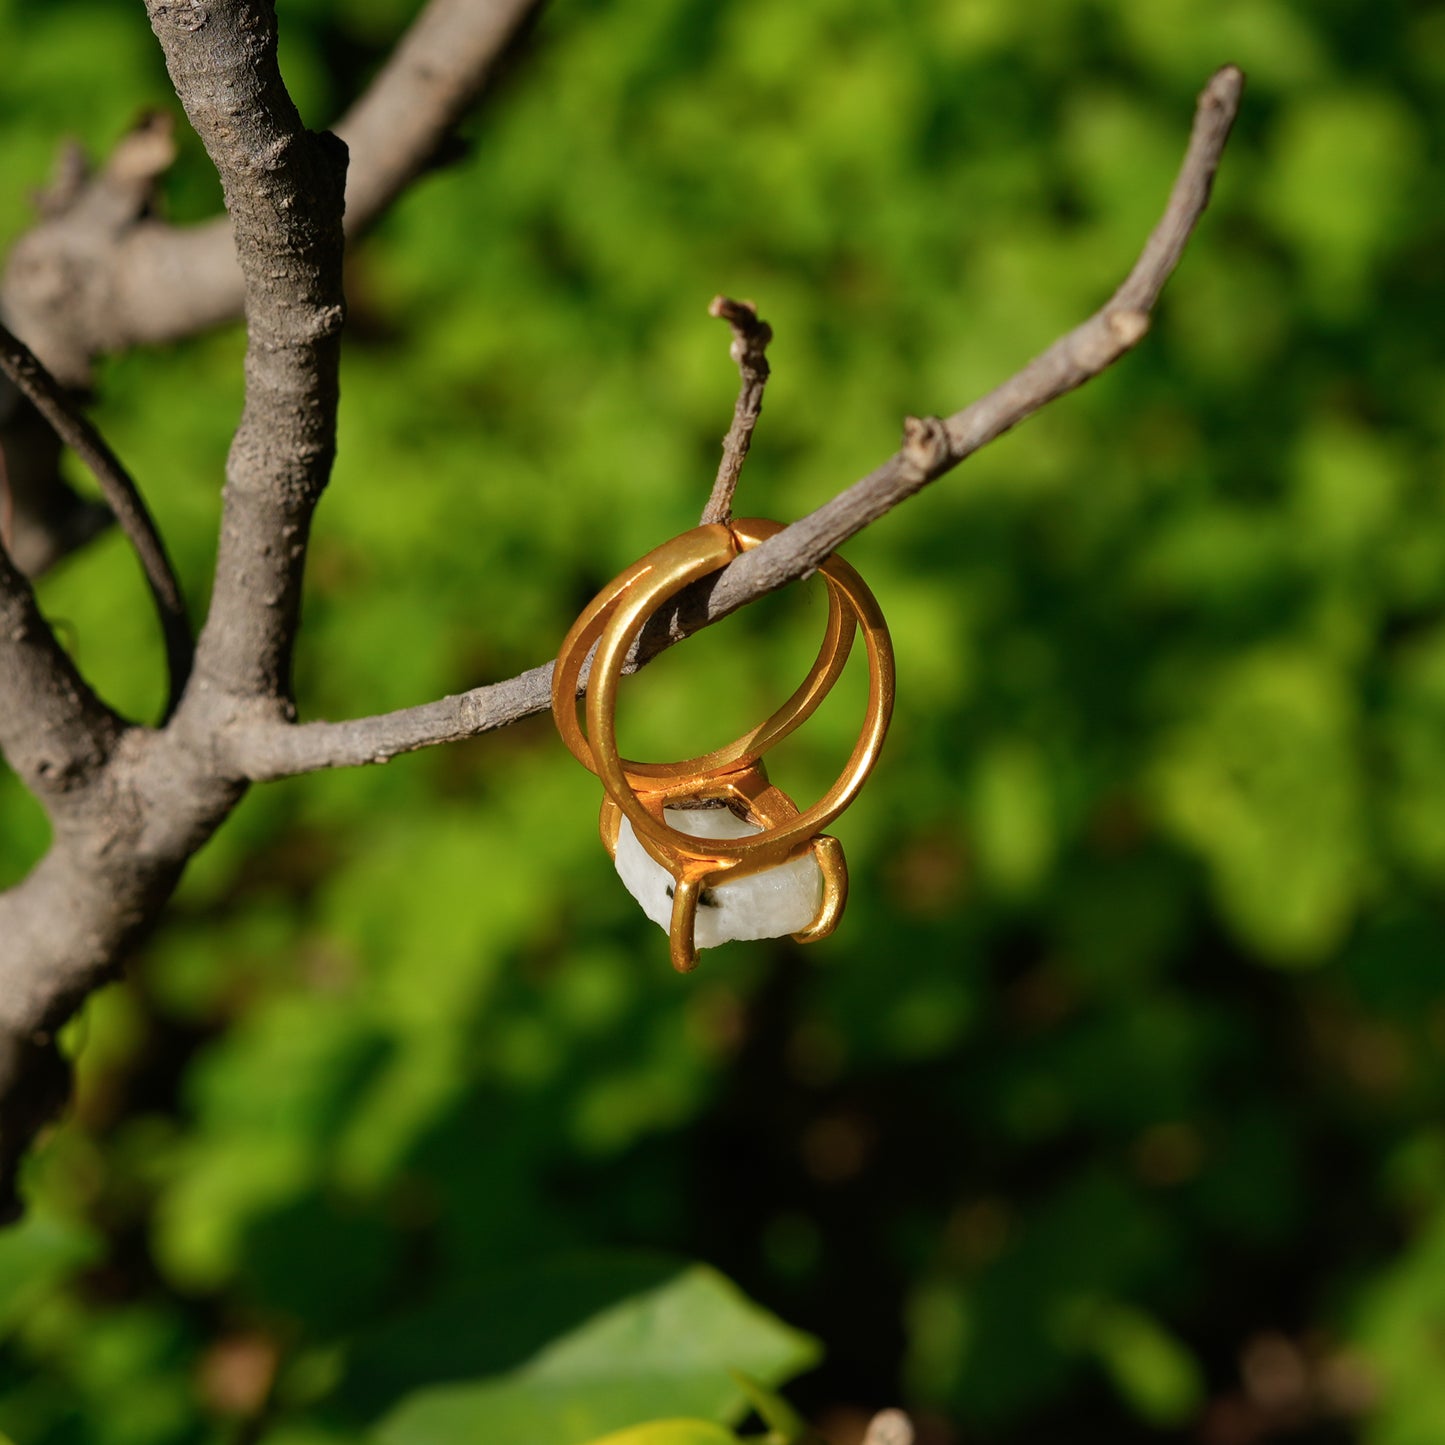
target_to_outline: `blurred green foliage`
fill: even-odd
[[[593,1445],[736,1445],[736,1437],[721,1427],[707,1421],[676,1420],[672,1421],[657,1421],[610,1434],[604,1439],[596,1441]]]
[[[1334,1440],[1439,1445],[1445,1422],[1445,289],[1445,11],[1400,0],[923,0],[890,8],[850,0],[557,0],[471,124],[469,158],[418,186],[353,258],[339,463],[318,520],[297,678],[307,716],[378,712],[500,677],[550,656],[578,607],[621,565],[696,519],[735,386],[709,296],[753,296],[776,329],[773,381],[739,506],[786,519],[811,508],[893,450],[903,413],[955,410],[1090,312],[1124,273],[1163,203],[1200,85],[1225,60],[1249,72],[1247,101],[1209,212],[1141,350],[849,545],[893,623],[901,675],[895,731],[873,784],[839,826],[854,877],[846,924],[824,945],[731,946],[674,979],[661,934],[634,913],[595,841],[596,788],[539,720],[461,747],[256,790],[193,867],[161,933],[72,1029],[81,1085],[71,1114],[31,1163],[27,1222],[0,1239],[0,1425],[22,1445],[562,1443],[674,1413],[736,1424],[745,1402],[728,1366],[778,1381],[814,1360],[803,1340],[680,1259],[705,1259],[826,1350],[791,1398],[841,1442],[863,1411],[901,1398],[939,1441]],[[87,0],[0,0],[7,242],[66,133],[101,155],[141,107],[172,103],[141,9]],[[201,610],[225,452],[241,399],[238,333],[106,365],[98,416],[147,490]],[[672,757],[756,719],[804,668],[823,616],[818,596],[797,588],[670,653],[629,689],[625,745]],[[160,702],[160,650],[132,561],[111,536],[46,581],[42,599],[107,697],[143,717]],[[363,83],[415,8],[413,0],[280,0],[286,69],[308,121],[323,125]],[[824,786],[855,726],[846,696],[797,737],[784,785]],[[0,777],[0,883],[17,878],[44,846],[44,820],[8,776]],[[218,205],[216,182],[190,139],[169,186],[173,214],[198,218]],[[726,1438],[702,1423],[624,1432],[627,1445]]]
[[[376,1433],[380,1445],[405,1445],[422,1439],[448,1445],[491,1439],[554,1441],[559,1445],[583,1445],[601,1430],[651,1417],[689,1412],[728,1419],[743,1413],[748,1398],[727,1372],[743,1364],[768,1377],[788,1376],[817,1361],[814,1345],[738,1298],[731,1286],[707,1269],[693,1268],[639,1291],[635,1268],[600,1270],[593,1264],[579,1268],[527,1268],[512,1277],[508,1309],[493,1303],[480,1340],[458,1320],[434,1317],[426,1322],[432,1339],[446,1339],[457,1367],[479,1374],[485,1371],[491,1347],[514,1359],[531,1321],[540,1315],[542,1349],[514,1371],[494,1379],[442,1385],[414,1392],[381,1421]],[[626,1303],[597,1312],[568,1334],[558,1333],[558,1307],[575,1318],[580,1300],[621,1296]],[[386,1347],[376,1350],[378,1372],[394,1366]],[[462,1301],[461,1321],[474,1317],[475,1301]],[[423,1334],[412,1321],[406,1338]]]

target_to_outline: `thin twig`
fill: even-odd
[[[0,369],[58,435],[88,467],[137,555],[154,601],[164,639],[168,670],[169,696],[167,715],[175,708],[189,674],[193,656],[193,642],[178,579],[154,522],[133,479],[91,421],[21,340],[0,324]]]
[[[755,304],[749,301],[738,301],[719,295],[708,305],[709,316],[727,320],[734,335],[729,354],[738,366],[741,382],[732,423],[722,443],[723,451],[714,485],[701,519],[703,524],[728,522],[732,515],[732,500],[762,406],[763,392],[771,371],[765,351],[773,336],[770,325],[759,318]]]
[[[122,729],[121,721],[94,695],[39,610],[30,583],[15,566],[7,551],[0,547],[0,754],[54,819],[73,810],[84,794],[86,782],[104,766]]]
[[[455,128],[475,104],[513,42],[540,10],[543,0],[431,0],[413,22],[364,93],[333,128],[353,155],[347,185],[345,228],[349,240],[371,227],[403,190],[434,164]]]
[[[90,183],[76,186],[71,205],[25,232],[11,251],[0,288],[5,313],[66,382],[87,380],[92,359],[133,346],[170,343],[241,316],[245,291],[226,215],[192,225],[176,225],[154,217],[148,205],[94,204],[89,198],[98,187],[114,193],[117,183],[108,165]],[[429,0],[364,92],[333,128],[351,152],[344,223],[349,239],[368,231],[401,193],[433,166],[448,137],[484,92],[509,44],[540,8],[543,0]],[[199,7],[173,3],[172,11],[202,13]]]
[[[994,391],[946,420],[908,418],[903,448],[887,462],[821,507],[683,594],[667,626],[649,630],[649,647],[632,660],[637,667],[663,648],[794,579],[808,575],[842,542],[1055,398],[1102,372],[1145,336],[1150,311],[1208,203],[1212,180],[1241,101],[1243,74],[1230,65],[1217,72],[1200,96],[1189,146],[1164,213],[1123,285],[1097,314],[1059,340]],[[401,753],[482,734],[548,708],[551,664],[544,664],[516,677],[438,701],[374,717],[297,725],[269,719],[235,723],[218,742],[222,752],[241,776],[257,781],[320,769],[386,761]]]
[[[11,551],[14,520],[14,500],[9,478],[9,469],[3,435],[0,435],[0,550]]]
[[[119,142],[105,164],[91,174],[74,145],[64,150],[56,182],[40,199],[40,217],[11,247],[0,281],[0,311],[68,388],[89,387],[96,357],[190,336],[240,316],[245,292],[227,216],[183,226],[161,219],[155,204],[156,181],[172,159],[169,116],[149,116]],[[366,232],[411,185],[455,152],[454,127],[473,109],[515,40],[541,8],[542,0],[428,0],[362,95],[333,128],[351,151],[344,224],[349,240]],[[27,455],[24,468],[13,467],[16,560],[34,576],[95,535],[98,509],[84,508],[70,498],[53,458]],[[169,7],[182,15],[198,16],[205,10],[187,3]],[[0,438],[8,437],[18,418],[0,419]],[[0,380],[0,413],[8,388]]]
[[[813,513],[729,564],[706,599],[705,620],[711,622],[755,598],[815,569],[826,556],[870,523],[1053,400],[1103,372],[1145,336],[1154,304],[1208,203],[1213,178],[1239,106],[1245,77],[1237,67],[1227,65],[1213,76],[1199,98],[1189,145],[1162,217],[1123,284],[1098,312],[1060,339],[987,396],[947,418],[908,418],[901,451]],[[679,609],[670,635],[680,636],[702,624],[704,613],[695,603]]]

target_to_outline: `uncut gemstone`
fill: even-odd
[[[732,940],[754,940],[792,935],[812,925],[822,903],[823,881],[821,870],[811,850],[797,858],[743,878],[726,881],[704,891],[696,913],[695,946],[702,950]],[[668,931],[671,919],[673,878],[639,845],[629,820],[621,819],[615,857],[618,874],[648,917]],[[735,839],[762,832],[761,827],[737,817],[727,808],[665,809],[665,819],[672,828],[699,838]]]

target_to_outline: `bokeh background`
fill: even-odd
[[[341,717],[424,701],[544,661],[593,589],[701,509],[736,388],[712,294],[753,297],[776,329],[774,371],[739,510],[787,519],[811,509],[894,449],[904,413],[956,410],[1085,316],[1124,275],[1164,201],[1201,85],[1226,60],[1250,81],[1213,203],[1141,349],[849,544],[894,625],[900,681],[894,734],[872,784],[839,826],[854,877],[846,924],[823,945],[731,945],[679,980],[595,843],[596,790],[543,720],[375,769],[257,788],[192,868],[162,930],[70,1031],[80,1091],[27,1173],[28,1220],[0,1238],[0,1425],[18,1444],[569,1445],[649,1415],[708,1413],[676,1381],[706,1356],[714,1414],[743,1420],[714,1355],[775,1384],[838,1445],[854,1445],[868,1410],[905,1403],[929,1445],[1318,1442],[1435,1445],[1445,1436],[1445,716],[1445,9],[1397,0],[788,0],[555,0],[467,128],[468,156],[415,188],[353,259],[339,462],[318,520],[297,676],[305,715]],[[90,0],[0,0],[0,241],[18,235],[63,135],[102,155],[144,106],[174,106],[141,6]],[[242,336],[236,330],[105,364],[97,416],[147,490],[202,615],[226,443],[240,406]],[[817,643],[822,599],[799,587],[675,650],[629,688],[624,743],[663,757],[698,751],[787,692]],[[163,672],[147,604],[123,541],[110,535],[44,581],[43,602],[104,694],[137,717],[155,713]],[[416,10],[415,0],[281,0],[285,72],[310,124],[336,116]],[[799,793],[823,786],[852,741],[856,677],[778,766]],[[45,843],[39,810],[0,774],[0,884],[18,878]],[[189,134],[168,197],[178,218],[210,215],[219,189]]]

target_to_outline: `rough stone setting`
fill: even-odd
[[[823,874],[811,850],[799,857],[752,875],[718,884],[702,893],[696,913],[695,940],[697,948],[710,948],[728,941],[781,937],[800,932],[812,925],[822,905]],[[625,816],[620,822],[614,861],[619,875],[646,915],[666,931],[670,928],[674,879],[641,846]],[[727,807],[665,808],[665,822],[679,831],[699,838],[738,839],[763,832],[759,826],[740,818]]]

